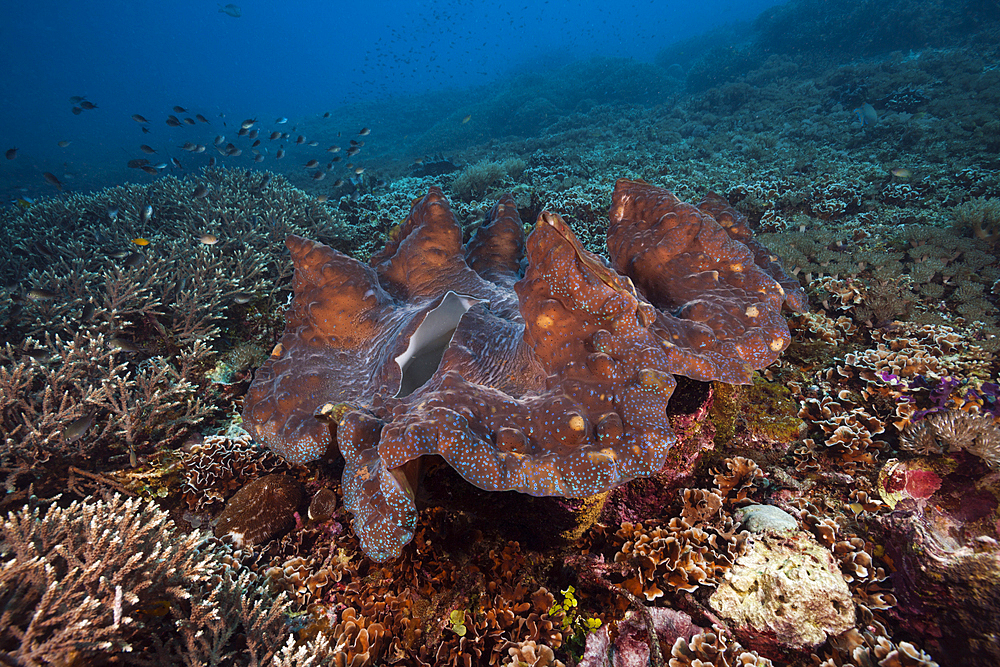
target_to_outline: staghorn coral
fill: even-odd
[[[608,241],[617,272],[583,249],[559,216],[543,213],[527,242],[528,269],[519,281],[520,222],[509,197],[500,201],[465,255],[452,214],[436,188],[418,202],[396,238],[366,266],[296,236],[288,240],[296,264],[295,295],[284,338],[256,377],[246,401],[244,419],[251,434],[298,464],[324,456],[335,439],[348,464],[344,474],[345,500],[366,553],[377,559],[393,558],[410,538],[417,513],[409,490],[421,456],[440,452],[468,481],[488,490],[514,489],[537,495],[588,496],[659,469],[675,440],[663,410],[675,385],[672,373],[736,383],[750,382],[749,368],[768,366],[788,343],[788,329],[780,313],[783,302],[802,310],[806,299],[765,250],[754,242],[742,218],[713,199],[704,203],[722,222],[648,184],[622,180],[616,185]],[[439,361],[431,356],[424,376],[410,366],[423,345],[445,349]]]
[[[267,338],[275,322],[245,302],[274,303],[290,272],[290,263],[267,252],[274,239],[293,231],[323,234],[320,227],[333,221],[280,178],[271,183],[239,170],[207,170],[186,179],[167,177],[146,186],[121,186],[90,195],[74,194],[4,214],[6,234],[0,235],[0,251],[11,260],[0,265],[4,281],[1,298],[0,375],[0,464],[9,490],[15,490],[20,476],[43,465],[51,474],[45,484],[59,485],[60,464],[79,465],[89,457],[142,456],[179,440],[216,412],[217,388],[206,389],[205,370],[219,350],[221,329],[233,325],[231,318],[246,323],[250,334]],[[204,199],[191,196],[196,184],[209,190]],[[219,242],[204,244],[198,239],[209,230]]]
[[[4,435],[0,447],[0,468],[16,476],[38,466],[54,467],[84,460],[102,447],[135,450],[145,445],[178,439],[207,417],[212,410],[196,392],[195,364],[205,353],[200,342],[178,353],[175,364],[157,355],[138,365],[128,363],[129,352],[100,334],[79,332],[70,339],[47,335],[41,342],[30,338],[16,347],[9,344],[0,352],[0,422]],[[13,478],[6,483],[12,490]]]
[[[152,657],[160,664],[265,664],[285,638],[284,613],[289,603],[282,598],[273,599],[254,584],[251,572],[235,570],[228,549],[210,541],[205,533],[179,534],[166,513],[147,502],[115,496],[108,500],[74,502],[66,507],[35,501],[0,521],[0,657],[6,663],[30,667],[53,664],[102,664],[107,661],[146,666]],[[232,640],[238,631],[245,637],[237,660]]]

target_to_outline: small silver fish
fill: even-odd
[[[41,288],[32,288],[26,294],[27,298],[35,302],[42,301],[49,301],[54,300],[60,296],[57,292],[52,291]]]
[[[130,341],[120,337],[113,337],[108,342],[108,346],[110,349],[117,350],[124,352],[136,352],[140,351],[140,348]]]
[[[67,442],[73,442],[81,438],[92,425],[97,411],[89,411],[81,417],[71,422],[63,431],[63,436]]]
[[[147,205],[143,210],[141,215],[141,219],[143,223],[147,222],[151,219],[153,212],[153,208],[151,205]]]

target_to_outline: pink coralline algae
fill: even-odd
[[[244,418],[251,435],[294,464],[302,464],[325,456],[335,442],[346,461],[342,487],[364,552],[377,561],[394,558],[412,538],[417,516],[414,497],[422,457],[440,455],[467,481],[487,491],[515,490],[537,496],[587,497],[662,469],[676,440],[665,411],[679,374],[702,381],[748,384],[752,371],[770,365],[791,341],[781,306],[804,311],[807,301],[797,282],[786,277],[774,257],[752,239],[744,219],[716,196],[695,207],[648,183],[620,180],[614,191],[607,242],[612,265],[584,249],[560,216],[544,211],[527,239],[511,196],[504,196],[466,247],[449,205],[436,187],[418,201],[398,232],[368,266],[318,243],[292,235],[287,241],[295,265],[294,298],[281,341],[255,378],[246,400]]]

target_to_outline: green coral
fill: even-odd
[[[449,618],[449,629],[455,633],[458,637],[464,637],[467,632],[467,627],[465,624],[465,610],[456,609],[451,612]]]
[[[804,422],[796,416],[798,408],[788,388],[783,385],[766,380],[756,373],[750,386],[731,385],[719,382],[713,382],[713,403],[710,413],[710,418],[716,427],[715,444],[724,445],[735,437],[738,430],[745,430],[773,441],[787,442],[795,438],[804,427]]]
[[[562,628],[566,636],[565,641],[567,650],[576,657],[582,656],[583,649],[586,643],[586,636],[590,633],[595,631],[603,625],[600,618],[586,616],[581,614],[573,585],[561,591],[563,598],[562,602],[556,602],[549,608],[548,615],[553,618],[562,617]]]

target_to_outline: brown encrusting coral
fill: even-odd
[[[216,519],[214,530],[216,536],[229,540],[238,547],[253,546],[269,541],[292,528],[296,522],[296,514],[303,502],[303,491],[299,483],[291,477],[283,474],[271,474],[256,479],[242,487],[228,501],[223,511]]]

